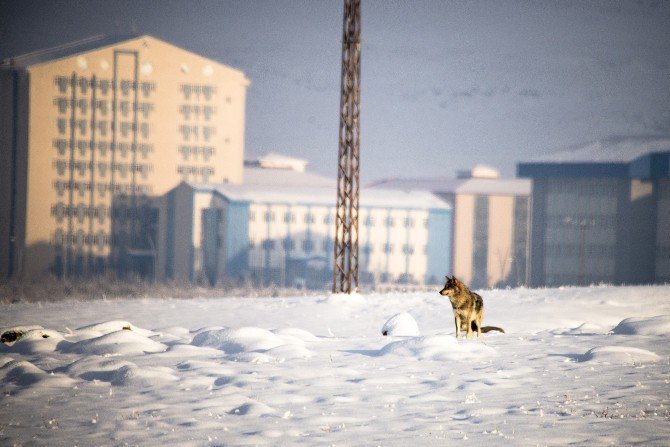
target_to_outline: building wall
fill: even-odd
[[[77,258],[107,258],[111,252],[111,206],[114,195],[160,196],[182,180],[240,183],[242,179],[245,98],[248,82],[242,73],[151,37],[145,36],[73,56],[27,67],[29,82],[27,87],[28,111],[16,117],[27,123],[27,143],[19,149],[27,155],[27,184],[25,234],[25,273],[35,275],[53,270],[57,258],[67,268]]]
[[[428,239],[426,252],[427,254],[425,280],[425,284],[438,284],[442,282],[447,273],[452,271],[452,255],[453,215],[452,210],[430,210],[428,220]]]
[[[467,284],[471,284],[474,274],[473,269],[474,247],[475,235],[474,231],[475,199],[475,195],[464,195],[460,194],[455,197],[454,237],[453,275],[459,278]]]
[[[0,138],[0,281],[5,281],[11,276],[21,272],[21,266],[25,257],[25,252],[23,244],[25,239],[25,214],[26,210],[24,198],[26,194],[27,178],[27,156],[25,151],[18,150],[26,145],[27,137],[27,124],[16,117],[28,114],[27,87],[27,76],[23,73],[0,69]]]
[[[219,253],[218,264],[225,264],[224,268],[211,265],[203,266],[206,271],[218,270],[217,280],[228,278],[236,280],[247,278],[255,283],[275,284],[284,286],[301,285],[320,287],[332,280],[333,254],[334,207],[302,204],[228,202],[222,206],[221,220],[218,235],[223,238],[223,251]],[[440,278],[451,266],[451,212],[438,210],[381,208],[360,208],[359,235],[359,274],[361,283],[384,283],[403,282],[423,284],[431,277]],[[213,219],[215,212],[207,211],[207,219]],[[432,257],[432,263],[429,271],[429,261]]]
[[[670,180],[658,180],[658,190],[657,194],[658,200],[656,228],[655,269],[655,281],[663,283],[670,283]]]
[[[454,262],[453,275],[475,288],[502,285],[517,285],[525,283],[526,254],[528,241],[527,234],[529,222],[528,198],[523,196],[458,194],[454,197],[455,205],[455,214],[453,239],[454,251]]]
[[[557,178],[535,179],[533,191],[532,286],[580,285],[597,283],[634,284],[654,282],[656,253],[663,237],[659,239],[658,232],[657,207],[661,216],[664,212],[661,205],[657,206],[657,199],[662,193],[655,190],[655,182],[618,177],[584,178]]]
[[[515,222],[514,215],[514,197],[510,196],[494,196],[490,198],[489,207],[488,233],[487,282],[487,286],[492,286],[498,283],[506,281],[509,277],[512,268],[514,249],[514,226]]]

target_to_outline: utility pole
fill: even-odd
[[[358,265],[359,251],[358,236],[360,133],[359,113],[360,109],[360,37],[361,31],[360,8],[360,0],[344,0],[341,84],[340,119],[338,163],[338,177],[337,184],[338,190],[336,214],[336,230],[334,248],[333,293],[350,293],[358,291],[359,270]]]

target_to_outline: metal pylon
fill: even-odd
[[[359,253],[358,234],[359,184],[360,124],[359,120],[360,100],[360,35],[361,31],[360,8],[360,0],[344,0],[342,58],[340,116],[338,164],[338,190],[336,216],[336,231],[334,249],[333,293],[352,293],[358,290],[359,269],[358,264]]]

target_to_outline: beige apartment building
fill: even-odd
[[[162,196],[181,182],[216,183],[241,183],[243,174],[245,99],[249,81],[242,72],[144,34],[138,37],[90,40],[17,57],[3,62],[0,70],[0,280],[51,273],[67,276],[101,272],[118,265],[140,272],[154,269],[159,211],[151,205],[153,197]]]

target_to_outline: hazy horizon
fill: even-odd
[[[389,177],[451,177],[457,172],[481,163],[500,169],[505,176],[514,176],[516,164],[554,150],[616,135],[670,134],[670,2],[590,2],[394,2],[362,0],[362,68],[361,154],[362,184]],[[334,178],[338,144],[342,1],[139,1],[84,1],[56,2],[11,0],[0,3],[0,55],[2,59],[96,35],[148,34],[242,70],[252,83],[248,91],[245,157],[274,152],[309,160],[308,170]]]

